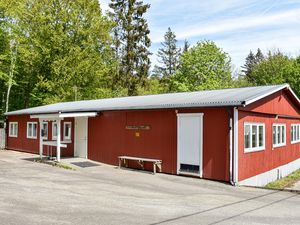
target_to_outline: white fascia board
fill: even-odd
[[[59,114],[38,114],[36,115],[30,115],[30,118],[35,119],[57,119],[59,118]]]
[[[80,117],[93,117],[97,116],[97,112],[85,112],[83,113],[67,113],[49,114],[44,114],[30,115],[30,118],[34,119],[35,118],[40,119],[51,120],[55,120],[61,118],[68,118],[73,117],[71,118]]]
[[[245,101],[244,105],[246,106],[250,104],[266,97],[270,95],[286,88],[287,88],[293,93],[291,90],[290,86],[287,84],[283,85],[283,86],[273,90],[269,92],[254,98],[246,100]],[[296,98],[298,99],[297,96]]]
[[[58,116],[61,118],[76,117],[93,117],[97,116],[97,112],[84,112],[80,113],[62,113]]]
[[[292,89],[292,87],[291,89],[289,85],[288,88],[288,89],[292,94],[298,102],[300,105],[300,101],[298,97]]]

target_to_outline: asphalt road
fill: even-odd
[[[112,166],[101,164],[95,167],[79,168],[75,171],[68,170],[26,160],[34,155],[9,151],[0,151],[0,224],[8,225],[13,224],[27,225],[44,224],[81,224],[85,225],[94,224],[183,224],[270,224],[300,224],[300,195],[296,193],[266,190],[262,189],[241,187],[233,187],[227,184],[212,181],[161,174],[153,175],[148,173],[126,170],[119,170]]]

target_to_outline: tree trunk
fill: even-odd
[[[9,99],[11,90],[13,83],[14,72],[16,64],[17,53],[16,48],[16,44],[14,39],[12,39],[10,45],[10,58],[11,60],[9,72],[9,77],[7,85],[6,103],[5,112],[5,113],[8,112],[9,106]]]

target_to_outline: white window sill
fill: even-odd
[[[273,149],[276,148],[282,147],[286,146],[286,143],[282,144],[276,145],[273,145]]]
[[[245,149],[244,148],[244,153],[251,153],[255,152],[264,151],[265,149],[265,147],[261,147],[259,148]]]
[[[17,136],[13,135],[9,135],[8,137],[17,138],[19,136],[15,135]]]
[[[72,143],[72,140],[61,140],[61,143],[68,143],[66,144],[71,143]],[[52,141],[57,141],[57,138],[52,138]],[[50,139],[50,141],[51,141],[51,140]]]
[[[28,137],[27,135],[27,139],[37,139],[37,137]]]
[[[300,140],[296,141],[292,141],[291,144],[295,144],[300,143]]]

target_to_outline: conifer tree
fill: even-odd
[[[157,54],[160,65],[156,67],[158,72],[162,75],[162,78],[167,78],[174,74],[178,68],[179,67],[181,51],[177,46],[177,42],[175,33],[173,32],[172,32],[171,28],[168,28],[168,31],[165,33],[164,38],[164,42],[160,43],[162,44],[162,48],[159,49]]]
[[[264,56],[259,47],[257,50],[257,52],[255,55],[250,49],[250,52],[248,56],[246,57],[246,61],[243,67],[241,68],[243,68],[242,72],[243,72],[246,78],[249,82],[255,83],[255,81],[252,73],[253,73],[254,68],[264,60]]]
[[[253,67],[255,63],[255,56],[251,50],[250,51],[250,52],[246,58],[244,66],[242,66],[243,70],[242,71],[246,77],[250,76],[248,75],[251,74]]]
[[[255,56],[255,60],[256,64],[258,64],[263,61],[264,57],[264,56],[261,50],[260,49],[259,47],[257,50],[257,52]]]
[[[148,76],[150,65],[149,55],[150,56],[149,48],[151,44],[149,36],[150,32],[147,21],[144,16],[151,4],[144,4],[143,1],[137,0],[112,0],[109,6],[112,10],[109,14],[111,19],[115,22],[115,27],[113,30],[113,35],[115,51],[119,60],[119,67],[118,76],[115,80],[120,82],[122,86],[126,88],[128,92],[128,95],[137,95],[138,87],[144,85]]]
[[[183,51],[182,49],[182,54],[186,53],[189,49],[190,45],[188,41],[186,39],[184,42]]]

